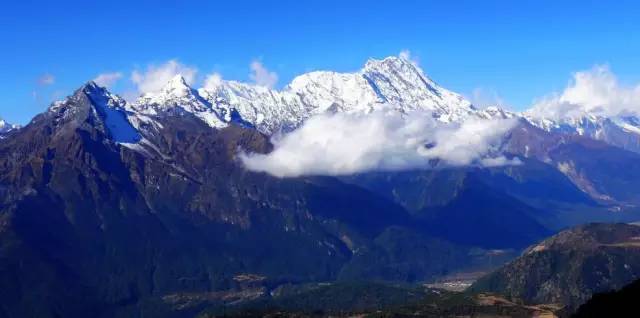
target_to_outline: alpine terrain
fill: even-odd
[[[479,109],[463,97],[436,84],[414,63],[403,57],[368,60],[362,69],[352,73],[317,71],[298,76],[280,90],[252,84],[221,80],[195,89],[179,74],[161,88],[129,102],[91,80],[21,127],[0,123],[0,317],[189,317],[248,307],[321,308],[335,303],[335,310],[366,310],[431,296],[438,303],[448,301],[449,296],[414,286],[471,274],[475,277],[500,267],[524,251],[523,255],[476,283],[473,288],[531,302],[560,302],[572,308],[586,301],[591,294],[622,286],[636,279],[640,266],[634,249],[639,227],[631,225],[586,225],[546,238],[568,227],[594,221],[628,222],[640,219],[640,157],[638,120],[634,117],[594,118],[589,116],[559,121],[493,107]],[[508,120],[512,125],[487,152],[505,160],[479,160],[467,165],[448,165],[438,158],[410,169],[366,170],[351,174],[280,177],[247,168],[242,159],[243,153],[269,155],[278,148],[278,141],[320,115],[355,114],[365,119],[379,111],[391,112],[404,120],[426,115],[446,132],[487,121]],[[542,309],[501,306],[482,309],[496,315],[512,310],[525,315]],[[360,294],[368,295],[351,308],[340,307],[341,301]],[[448,149],[447,139],[434,144],[419,144],[419,150]],[[454,313],[468,314],[474,307],[463,307]],[[467,141],[460,149],[477,146]],[[438,135],[439,129],[424,133]]]

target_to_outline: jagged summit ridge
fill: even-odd
[[[251,84],[222,80],[213,87],[200,88],[196,91],[224,121],[229,122],[231,114],[237,113],[243,120],[250,123],[262,132],[269,134],[279,130],[290,130],[295,128],[311,116],[327,112],[370,112],[384,105],[391,105],[400,112],[419,110],[431,112],[435,118],[446,122],[459,120],[473,113],[474,109],[471,104],[461,96],[439,86],[425,75],[420,68],[408,60],[397,57],[389,57],[382,60],[370,59],[361,70],[353,73],[341,73],[329,71],[315,71],[298,76],[281,90],[277,90]],[[143,96],[136,104],[148,104],[149,100]]]
[[[520,115],[532,124],[546,131],[583,136],[602,141],[635,152],[640,152],[640,118],[636,115],[615,116],[609,117],[586,112],[580,115],[553,119],[541,116],[535,112],[527,111]]]
[[[179,113],[184,112],[192,114],[200,118],[212,127],[219,128],[226,127],[227,123],[221,119],[222,115],[206,100],[201,97],[197,91],[189,86],[184,78],[180,75],[176,75],[158,92],[149,93],[142,95],[139,99],[129,106],[129,109],[138,114],[146,116],[145,118],[137,117],[134,121],[148,121],[148,116],[157,116],[166,113]]]
[[[157,126],[156,117],[175,114],[191,114],[201,119],[213,128],[223,128],[236,121],[253,127],[268,135],[281,130],[288,131],[296,128],[309,118],[318,114],[332,112],[368,113],[380,108],[390,106],[398,112],[405,113],[417,110],[431,113],[434,118],[444,122],[459,121],[478,111],[460,95],[442,88],[424,74],[418,66],[408,60],[397,57],[388,57],[381,60],[369,59],[361,70],[351,73],[342,73],[327,71],[315,71],[298,76],[280,91],[262,86],[232,81],[220,80],[217,84],[198,89],[193,89],[181,75],[174,76],[158,91],[144,94],[132,103],[127,103],[121,98],[93,82],[89,82],[79,89],[71,98],[77,97],[78,92],[107,96],[105,102],[125,112],[130,123],[138,130]],[[52,104],[50,111],[56,112],[67,102],[62,101]]]
[[[416,109],[429,109],[439,111],[443,114],[447,114],[454,113],[458,111],[468,112],[474,109],[471,104],[460,95],[447,90],[441,87],[432,80],[414,63],[405,59],[396,57],[389,57],[382,60],[369,59],[362,71],[363,76],[368,79],[378,92],[381,92],[386,102],[398,104],[405,104]]]
[[[242,118],[250,122],[264,133],[271,133],[280,129],[289,130],[298,126],[305,120],[314,115],[327,112],[370,112],[384,105],[391,105],[400,112],[419,110],[431,112],[435,118],[445,121],[459,120],[473,112],[471,104],[462,97],[439,86],[425,75],[420,68],[405,59],[397,57],[389,57],[382,60],[370,59],[361,70],[353,73],[341,73],[329,71],[315,71],[298,76],[281,90],[273,90],[258,86],[231,81],[223,81],[213,89],[203,88],[199,90],[202,96],[214,105],[227,110],[235,109]]]
[[[476,111],[471,104],[462,97],[439,86],[424,74],[420,68],[408,60],[396,57],[389,57],[381,60],[369,59],[361,70],[351,73],[342,73],[326,71],[316,71],[297,76],[291,83],[280,90],[234,81],[220,80],[217,84],[198,89],[193,89],[181,75],[174,76],[159,90],[144,94],[131,104],[92,81],[88,82],[66,99],[53,103],[49,110],[59,121],[65,121],[80,111],[77,107],[91,105],[94,111],[109,119],[125,118],[125,121],[111,122],[113,131],[129,131],[116,140],[124,144],[135,141],[133,130],[151,132],[159,127],[158,117],[170,115],[193,115],[215,128],[224,128],[234,121],[253,127],[268,135],[281,130],[288,131],[296,128],[309,118],[318,114],[330,112],[345,112],[368,113],[382,107],[390,107],[402,113],[418,110],[429,112],[436,118],[445,122],[462,120]]]
[[[46,117],[52,118],[54,124],[56,129],[64,131],[70,128],[93,128],[101,131],[108,136],[113,141],[119,143],[134,143],[140,140],[140,136],[136,128],[133,126],[128,118],[132,113],[126,110],[126,101],[120,97],[110,92],[105,88],[100,86],[93,81],[89,81],[74,92],[74,94],[61,101],[54,102],[49,108]]]
[[[266,87],[234,81],[221,80],[215,84],[194,91],[181,76],[177,76],[170,80],[165,87],[157,92],[145,94],[131,105],[131,109],[149,116],[153,116],[178,110],[188,112],[204,119],[213,127],[223,127],[231,121],[238,120],[247,123],[268,134],[281,130],[289,130],[294,129],[311,116],[327,112],[370,112],[383,105],[390,104],[400,112],[407,112],[413,110],[425,110],[433,113],[434,117],[444,121],[458,120],[474,111],[470,103],[461,96],[441,88],[425,75],[419,67],[404,59],[396,57],[390,57],[382,60],[370,59],[360,71],[352,73],[341,73],[326,71],[315,71],[298,76],[288,85],[281,90],[270,89]]]

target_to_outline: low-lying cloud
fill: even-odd
[[[603,116],[636,115],[640,114],[640,84],[623,86],[607,66],[600,65],[586,71],[576,72],[572,79],[562,93],[556,93],[537,102],[527,113],[535,117],[557,119],[572,118],[586,114],[586,113]]]
[[[404,116],[394,112],[380,112],[365,114],[348,114],[344,113],[320,115],[311,118],[301,127],[286,135],[273,137],[272,142],[276,148],[269,154],[251,154],[241,153],[240,158],[247,168],[254,171],[266,172],[277,177],[294,177],[304,175],[346,175],[369,171],[390,171],[432,168],[437,160],[439,166],[464,166],[468,165],[491,166],[519,163],[503,156],[496,151],[502,137],[517,123],[512,120],[494,120],[470,119],[460,124],[444,124],[436,121],[428,113],[414,113]]]

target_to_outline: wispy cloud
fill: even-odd
[[[149,65],[145,71],[134,70],[131,75],[131,80],[137,88],[138,92],[142,94],[147,93],[159,92],[167,83],[172,78],[177,75],[181,75],[189,85],[194,83],[197,72],[197,68],[185,65],[174,59],[173,59],[159,65]]]
[[[245,166],[250,170],[266,172],[277,177],[292,177],[304,175],[345,175],[368,171],[385,170],[428,169],[433,166],[433,160],[438,159],[441,165],[458,166],[472,165],[489,166],[517,163],[494,152],[503,135],[515,125],[515,121],[507,120],[470,120],[458,125],[446,125],[438,122],[426,113],[413,113],[405,118],[394,112],[380,112],[364,115],[340,113],[329,115],[319,115],[308,120],[303,126],[288,134],[271,140],[276,148],[269,154],[247,154],[241,153],[240,157]]]
[[[258,85],[263,86],[270,88],[273,88],[276,84],[278,80],[278,76],[276,72],[270,71],[258,60],[254,60],[250,65],[251,71],[249,78]]]
[[[478,87],[473,90],[468,98],[471,103],[478,108],[485,108],[491,106],[497,106],[503,108],[508,108],[508,106],[505,102],[503,98],[494,90],[481,87]]]
[[[111,73],[104,73],[100,74],[95,78],[93,80],[95,83],[101,86],[105,87],[109,87],[113,85],[123,77],[122,73],[118,72],[113,72]]]
[[[419,64],[419,58],[416,56],[412,55],[411,51],[407,49],[402,49],[398,56],[402,59],[412,62],[414,65],[418,66]]]
[[[216,72],[207,75],[204,82],[203,87],[205,90],[212,91],[219,87],[222,84],[223,80],[222,75]]]
[[[557,119],[579,116],[588,113],[605,116],[612,116],[634,114],[640,114],[640,84],[628,85],[622,85],[607,65],[596,65],[591,69],[574,73],[572,78],[563,92],[550,95],[539,100],[534,105],[527,113],[533,116]]]
[[[44,73],[37,78],[36,83],[37,83],[31,92],[31,97],[32,95],[33,100],[39,103],[43,101],[43,96],[46,95],[43,91],[48,91],[49,89],[48,87],[53,85],[56,81],[55,76],[49,73]]]
[[[52,74],[48,73],[45,73],[39,77],[37,81],[39,85],[46,86],[47,86],[51,85],[55,83],[55,78]]]

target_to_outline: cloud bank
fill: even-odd
[[[586,71],[576,72],[572,79],[562,93],[557,93],[542,99],[535,104],[526,114],[536,117],[544,117],[558,120],[580,116],[586,113],[603,116],[636,115],[640,114],[640,84],[628,86],[622,85],[611,71],[607,65],[600,65]]]
[[[492,166],[518,163],[495,152],[503,135],[515,125],[515,120],[479,120],[470,119],[459,125],[445,125],[434,120],[428,113],[414,113],[404,117],[397,113],[380,111],[365,115],[340,113],[328,115],[320,115],[310,118],[303,126],[284,136],[274,137],[272,142],[276,148],[269,154],[251,154],[241,153],[240,158],[247,168],[254,171],[266,172],[277,177],[293,177],[305,175],[346,175],[375,170],[389,171],[433,168],[436,158],[441,166],[464,166],[469,165]]]
[[[147,93],[152,93],[160,91],[174,76],[181,75],[189,85],[193,84],[195,81],[197,72],[196,68],[185,65],[174,59],[160,65],[149,65],[143,73],[135,69],[131,75],[131,80],[137,88],[138,92],[142,94]]]

